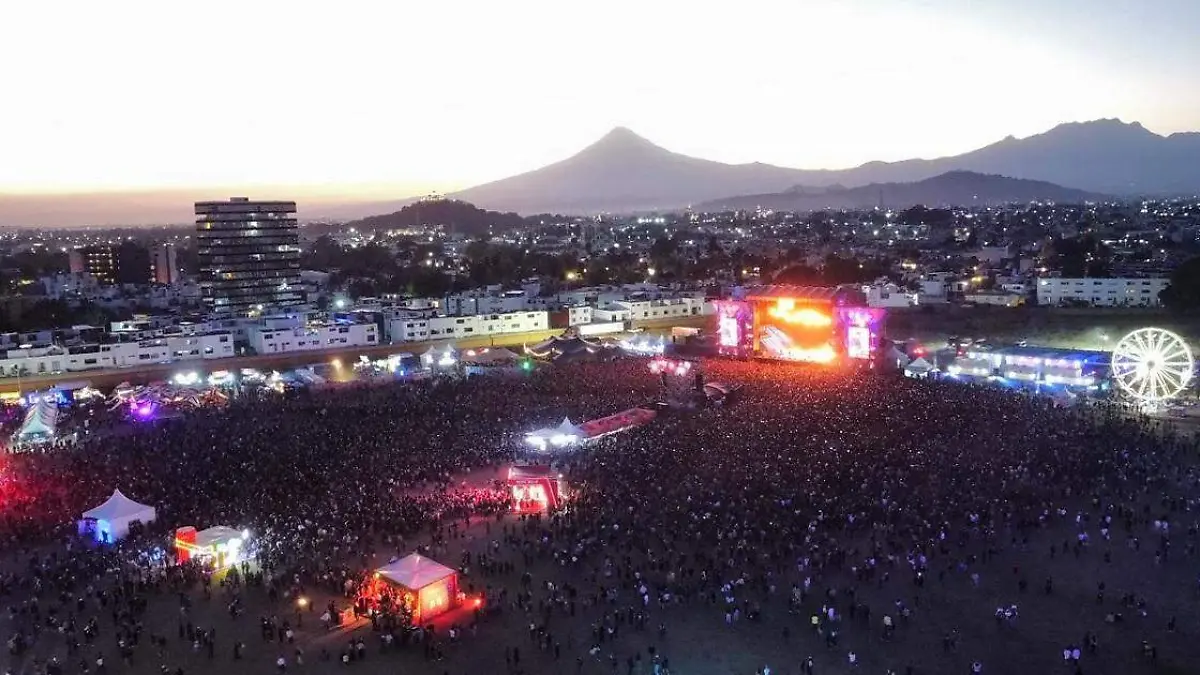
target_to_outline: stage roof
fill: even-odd
[[[823,287],[788,285],[766,285],[746,288],[745,294],[747,299],[764,298],[768,299],[787,298],[804,301],[819,302],[833,302],[837,297],[840,289],[836,287]]]

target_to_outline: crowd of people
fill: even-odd
[[[477,665],[504,661],[509,672],[936,672],[1040,672],[1065,652],[1069,668],[1086,672],[1129,672],[1151,658],[1200,663],[1200,651],[1184,635],[1199,630],[1200,564],[1196,554],[1200,485],[1195,440],[1103,406],[1064,410],[1048,400],[986,387],[790,365],[712,359],[701,364],[706,379],[742,385],[736,400],[716,409],[665,411],[651,424],[556,457],[574,493],[564,511],[538,518],[505,516],[508,496],[483,476],[523,454],[522,433],[566,416],[586,420],[671,397],[664,389],[692,387],[691,377],[665,382],[634,360],[460,379],[298,391],[87,439],[66,451],[6,458],[0,528],[7,568],[0,582],[15,659],[28,668],[64,672],[148,668],[214,670],[203,658],[264,658],[265,667],[302,668],[305,648],[356,662],[393,645],[395,637],[341,636],[345,649],[290,615],[300,593],[337,612],[374,567],[418,549],[464,570],[463,582],[487,597],[489,609],[401,640],[422,645],[429,672],[479,672]],[[166,566],[145,549],[174,526],[219,524],[254,531],[257,569],[217,582],[198,570]],[[84,548],[73,534],[75,518],[116,489],[158,510],[158,523],[118,550]],[[255,650],[236,617],[257,610],[286,647]],[[177,615],[184,654],[151,626],[167,610]],[[228,618],[205,618],[191,607],[216,593]]]

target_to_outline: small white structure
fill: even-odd
[[[141,504],[125,496],[118,489],[102,504],[83,513],[79,525],[79,532],[93,537],[97,542],[104,543],[114,542],[128,535],[131,524],[135,522],[150,523],[156,519],[156,511],[154,507]]]
[[[58,413],[57,405],[46,397],[35,397],[31,395],[30,399],[32,403],[28,409],[20,428],[14,436],[14,443],[18,445],[29,445],[49,443],[54,440]]]
[[[461,360],[464,364],[479,365],[490,365],[507,364],[512,363],[520,359],[519,355],[512,351],[502,347],[496,348],[485,348],[468,350],[461,355]]]
[[[438,367],[444,368],[454,366],[458,361],[458,356],[452,344],[441,347],[433,346],[423,353],[421,359],[421,365],[426,368],[431,369]]]
[[[568,417],[564,417],[561,423],[556,427],[548,427],[536,430],[527,434],[525,438],[526,442],[538,450],[543,452],[552,447],[557,448],[566,447],[577,443],[585,437],[582,430],[571,422]]]
[[[376,570],[375,577],[399,588],[411,603],[415,620],[426,620],[455,607],[459,601],[459,595],[456,571],[429,558],[413,553]]]
[[[920,378],[926,377],[930,372],[934,370],[934,366],[921,357],[920,356],[908,363],[904,368],[905,375],[909,377]]]

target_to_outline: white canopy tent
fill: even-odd
[[[406,588],[413,590],[418,590],[447,577],[456,574],[454,570],[431,559],[415,553],[404,557],[376,570],[381,577]]]
[[[47,442],[54,439],[58,413],[58,408],[54,402],[45,400],[45,397],[40,397],[27,409],[24,419],[15,439],[18,443],[32,443]]]
[[[905,365],[904,370],[906,375],[912,377],[924,377],[930,372],[934,370],[934,366],[920,356]]]
[[[126,536],[133,522],[149,523],[156,519],[156,511],[154,507],[139,503],[127,497],[118,489],[102,504],[83,513],[79,525],[80,532],[90,534],[98,541],[106,543],[118,540]]]
[[[429,368],[454,366],[458,361],[458,356],[453,344],[449,344],[442,346],[432,346],[422,354],[421,361],[422,366]]]
[[[526,442],[539,450],[544,451],[551,447],[564,447],[575,444],[583,439],[585,435],[581,429],[570,421],[568,417],[564,417],[561,423],[554,427],[547,427],[533,431],[526,435]]]
[[[476,350],[469,350],[463,353],[461,360],[464,364],[485,365],[491,365],[507,363],[511,363],[521,358],[517,354],[503,347],[496,348],[484,348]]]

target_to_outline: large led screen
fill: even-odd
[[[834,320],[827,307],[800,304],[787,297],[756,304],[756,338],[761,356],[788,360],[827,363],[834,362],[837,358]]]

